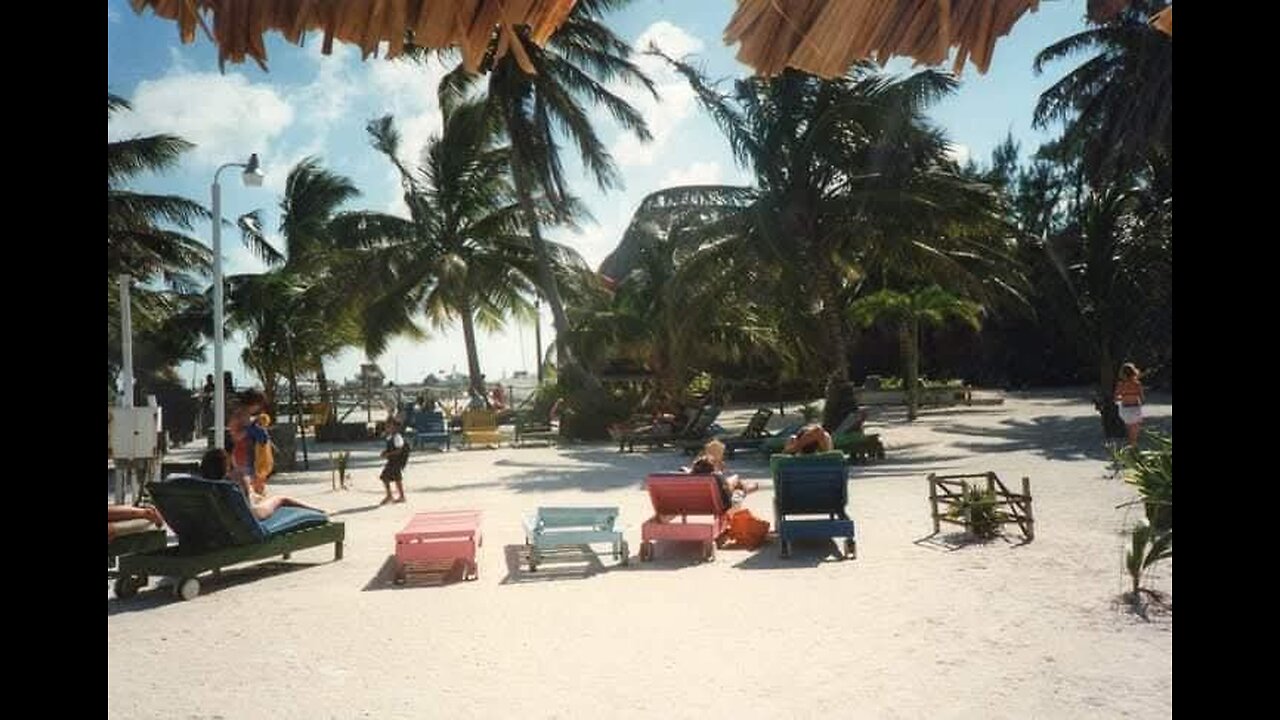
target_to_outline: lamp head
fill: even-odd
[[[258,156],[255,152],[250,157],[242,176],[244,184],[249,187],[258,187],[262,185],[265,176],[261,170]]]

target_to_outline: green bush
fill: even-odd
[[[956,519],[967,520],[969,531],[975,536],[983,540],[995,538],[1000,532],[1000,516],[997,510],[997,499],[994,490],[970,487],[964,495],[962,500],[952,506],[947,516]]]
[[[1124,448],[1117,450],[1115,460],[1124,470],[1125,482],[1136,487],[1148,521],[1155,532],[1166,532],[1172,530],[1172,437],[1150,431],[1146,436],[1152,449]]]

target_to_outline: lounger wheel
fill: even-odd
[[[191,577],[181,578],[174,588],[175,595],[181,600],[188,601],[195,599],[200,594],[200,584],[197,578]]]
[[[654,553],[653,542],[642,542],[639,554],[641,561],[652,561]]]
[[[856,541],[852,538],[847,538],[845,542],[845,559],[856,559],[857,555],[856,549]]]
[[[791,554],[791,542],[789,541],[783,540],[780,545],[780,556],[783,558],[789,558]]]
[[[621,556],[620,561],[621,565],[625,566],[629,565],[629,546],[624,540],[621,544]]]
[[[716,544],[711,541],[705,541],[703,544],[703,559],[708,562],[712,561],[714,558]]]
[[[148,578],[135,576],[122,576],[117,578],[114,584],[114,591],[117,598],[123,600],[129,599],[135,596],[140,588],[146,585]]]
[[[529,547],[528,550],[529,558],[528,562],[529,568],[529,572],[536,572],[538,563],[538,560],[536,556],[532,547]]]

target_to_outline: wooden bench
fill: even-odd
[[[416,513],[402,531],[396,533],[397,583],[420,579],[416,576],[444,575],[451,571],[457,561],[465,564],[464,579],[478,579],[478,569],[475,550],[482,545],[483,539],[480,527],[481,511],[461,510]]]

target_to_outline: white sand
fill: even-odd
[[[670,451],[619,455],[614,445],[415,453],[407,472],[408,504],[379,507],[377,448],[368,443],[356,456],[355,490],[331,493],[327,469],[283,477],[272,487],[339,512],[347,528],[346,558],[332,563],[332,546],[299,552],[289,564],[233,570],[206,581],[197,600],[180,603],[155,585],[127,603],[108,597],[108,717],[261,718],[670,717],[1039,718],[1166,717],[1172,714],[1172,617],[1144,621],[1119,609],[1114,599],[1127,588],[1121,531],[1138,513],[1114,508],[1134,494],[1107,470],[1095,411],[1081,393],[1011,397],[1003,406],[929,411],[909,426],[898,412],[873,412],[870,429],[882,431],[889,460],[854,470],[850,507],[859,535],[859,559],[839,563],[831,546],[800,547],[790,560],[780,560],[776,543],[754,552],[722,550],[711,564],[699,563],[694,546],[660,546],[655,563],[638,562],[639,527],[650,511],[643,476],[680,465],[684,457]],[[1011,486],[1030,475],[1038,523],[1036,541],[1018,546],[1017,537],[953,550],[930,534],[926,473],[994,470]],[[485,512],[479,581],[397,590],[384,585],[395,534],[415,511],[464,508]],[[522,514],[540,505],[620,505],[633,558],[625,569],[610,559],[546,566],[533,575],[515,564]],[[746,478],[767,481],[747,504],[758,516],[773,521],[766,464],[741,457],[730,464]],[[1172,564],[1164,564],[1148,584],[1171,594]],[[1147,406],[1148,415],[1171,429],[1171,402]],[[729,415],[727,427],[744,425],[748,409]]]

